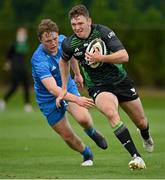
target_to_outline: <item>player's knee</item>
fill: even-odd
[[[74,134],[72,133],[66,133],[62,135],[63,140],[67,142],[71,142],[74,138]]]
[[[114,109],[110,109],[106,112],[106,116],[107,116],[109,120],[119,119],[118,116],[119,116],[118,112]]]
[[[80,138],[75,134],[68,134],[63,137],[63,138],[66,143],[72,148],[75,147],[73,148],[78,147],[82,145],[82,142]]]
[[[83,126],[87,126],[92,123],[90,122],[92,121],[90,117],[89,116],[85,114],[81,114],[77,119],[78,122]]]

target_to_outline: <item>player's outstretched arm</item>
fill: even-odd
[[[76,103],[77,104],[86,108],[89,108],[95,106],[95,105],[92,99],[85,97],[79,97],[67,92],[65,92],[65,94],[63,98],[62,99],[72,102]],[[55,80],[53,77],[47,77],[42,80],[42,82],[49,92],[55,96],[55,97],[59,97],[61,92],[63,92],[62,88],[58,87]],[[57,98],[56,101],[56,103],[57,107],[61,107],[60,101],[61,103],[60,97],[59,99]]]

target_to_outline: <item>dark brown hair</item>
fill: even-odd
[[[87,7],[81,4],[74,6],[69,12],[69,19],[73,19],[71,18],[76,17],[81,15],[87,17],[89,17],[89,12],[87,8],[85,8]]]
[[[51,32],[55,32],[59,33],[59,29],[56,23],[54,22],[50,19],[43,19],[38,26],[38,28],[37,33],[39,38],[41,39],[42,38],[42,34],[45,32],[49,32],[47,33]]]

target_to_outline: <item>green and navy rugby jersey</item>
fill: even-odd
[[[126,72],[122,65],[123,64],[102,63],[95,68],[93,68],[89,65],[88,65],[86,60],[85,59],[85,52],[87,47],[91,41],[97,38],[102,39],[105,43],[107,51],[107,55],[108,54],[115,52],[119,50],[125,49],[124,47],[113,31],[107,27],[99,24],[94,24],[93,23],[91,32],[88,38],[87,39],[83,39],[79,38],[74,34],[71,36],[65,39],[62,44],[62,58],[68,62],[73,55],[79,62],[84,74],[86,85],[89,87],[111,84],[116,84],[122,81],[126,76]]]

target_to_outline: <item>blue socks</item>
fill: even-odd
[[[96,129],[92,127],[93,128],[89,128],[84,130],[88,136],[92,136],[96,131]]]
[[[81,154],[84,156],[82,157],[93,157],[93,155],[91,150],[87,145],[84,150]]]

